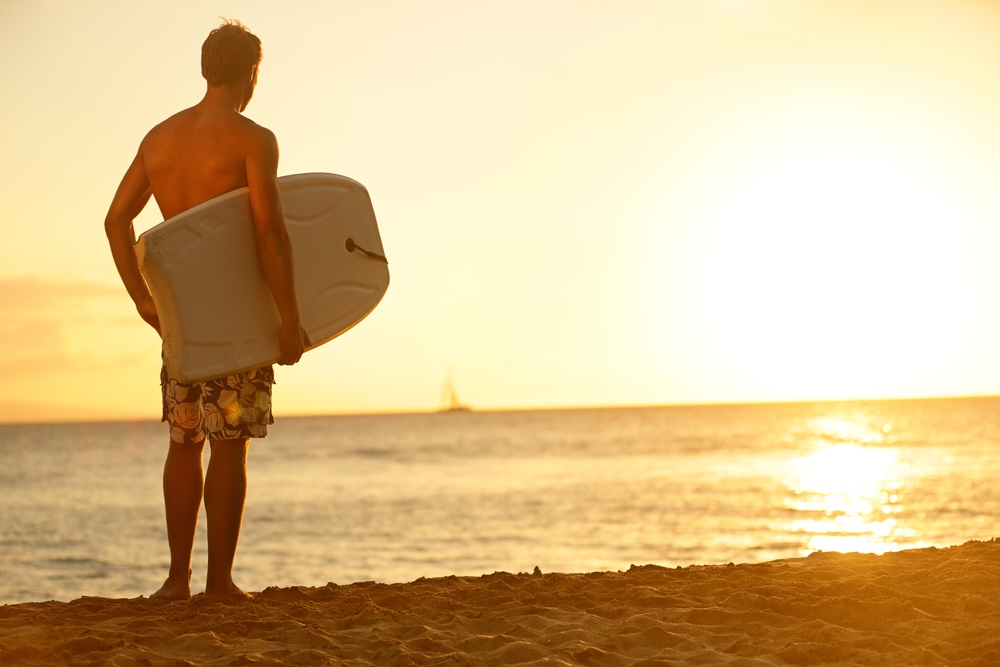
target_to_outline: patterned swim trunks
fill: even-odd
[[[198,444],[206,438],[213,440],[227,440],[266,437],[268,425],[274,423],[271,411],[271,387],[274,383],[272,365],[218,379],[187,384],[170,377],[164,365],[161,369],[161,388],[163,400],[162,420],[170,425],[170,438],[172,442]]]

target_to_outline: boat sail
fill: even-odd
[[[439,411],[443,413],[456,412],[467,412],[471,410],[469,406],[460,402],[458,398],[452,375],[449,373],[442,388],[441,395],[441,406]]]

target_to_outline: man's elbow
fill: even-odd
[[[104,226],[106,236],[110,239],[114,238],[118,234],[120,227],[120,221],[110,213],[105,217]]]
[[[131,237],[132,225],[132,221],[119,215],[109,212],[105,219],[104,227],[107,238],[113,243],[124,238],[127,239]]]

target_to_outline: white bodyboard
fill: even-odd
[[[160,320],[165,362],[172,377],[188,382],[217,378],[275,363],[279,358],[280,315],[260,268],[247,188],[241,188],[200,204],[149,229],[137,239],[136,251],[140,266],[152,294]],[[363,185],[346,177],[312,172],[278,178],[285,220],[292,247],[297,298],[302,326],[308,334],[311,349],[341,335],[368,315],[378,305],[389,285],[389,273],[370,197]]]

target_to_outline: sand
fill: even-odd
[[[111,665],[424,665],[505,664],[576,665],[1000,665],[1000,539],[944,549],[920,549],[882,555],[818,553],[805,558],[757,564],[686,567],[634,566],[626,572],[578,574],[529,573],[423,579],[405,584],[358,583],[344,586],[269,588],[243,602],[226,604],[197,597],[189,603],[86,597],[70,602],[25,603],[0,607],[0,665],[106,664]]]

